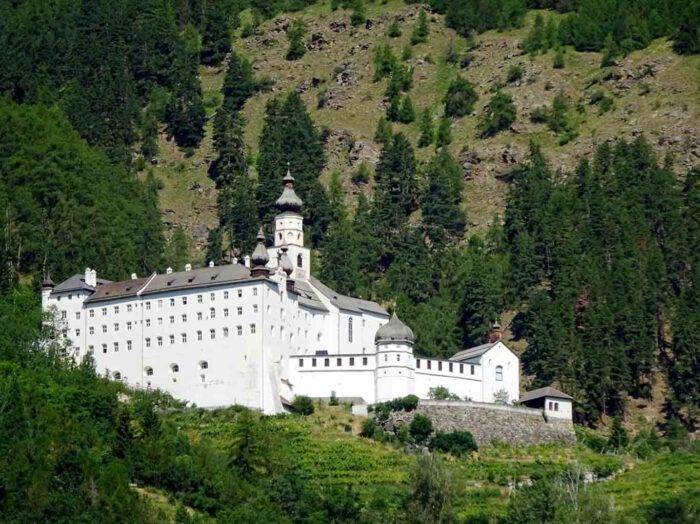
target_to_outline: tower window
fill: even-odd
[[[297,266],[300,268],[304,267],[303,266],[303,258],[301,254],[298,254],[297,259]]]
[[[499,366],[496,367],[495,372],[495,377],[497,381],[502,381],[503,379],[503,367],[499,365]]]

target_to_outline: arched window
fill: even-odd
[[[303,266],[303,258],[301,254],[298,254],[297,259],[297,267],[302,268]]]
[[[121,378],[121,373],[119,371],[115,371],[114,373],[113,371],[113,378],[116,380],[120,380]]]
[[[502,381],[503,379],[503,367],[499,365],[500,366],[496,366],[495,371],[495,375],[496,381]]]
[[[148,376],[152,376],[153,374],[153,368],[151,367],[146,367],[145,370],[146,375]]]
[[[206,361],[202,361],[200,362],[199,363],[199,368],[203,370],[208,369],[208,362]]]
[[[179,365],[175,363],[174,363],[170,365],[170,369],[172,373],[178,373],[179,371]]]

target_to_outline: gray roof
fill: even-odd
[[[346,296],[338,293],[333,290],[311,275],[309,281],[315,288],[330,300],[332,304],[342,310],[358,313],[367,312],[384,316],[388,316],[386,310],[377,303],[370,301]]]
[[[470,348],[462,350],[453,355],[449,360],[454,361],[466,361],[474,359],[480,357],[488,351],[493,347],[501,341],[497,341],[484,344]]]
[[[574,398],[550,386],[545,387],[534,390],[524,393],[520,399],[520,402],[525,402],[545,397],[550,397],[571,400]]]
[[[390,341],[405,341],[414,342],[414,334],[410,327],[408,326],[399,319],[395,313],[394,313],[389,321],[384,325],[378,329],[375,335],[375,342]]]
[[[275,204],[277,208],[283,211],[290,211],[297,212],[301,209],[303,202],[294,191],[293,187],[289,187],[285,186],[283,190],[281,196],[276,200]]]
[[[294,286],[295,291],[297,295],[297,299],[300,306],[324,312],[328,312],[328,310],[319,299],[315,293],[307,283],[301,280],[296,280]]]
[[[97,289],[89,298],[85,300],[85,303],[89,303],[135,296],[143,287],[148,281],[150,277],[139,278],[100,285]]]
[[[269,261],[269,255],[267,250],[264,244],[264,235],[262,227],[258,231],[257,239],[258,243],[251,257],[251,261],[254,265],[261,266],[265,266]]]
[[[229,264],[219,266],[199,268],[188,271],[177,272],[156,275],[143,291],[141,295],[146,295],[190,288],[206,287],[232,283],[258,280],[265,277],[251,277],[249,268],[239,264]]]
[[[89,291],[94,291],[95,287],[90,286],[85,283],[85,278],[84,274],[75,274],[53,288],[53,293],[57,293],[82,290]],[[97,278],[96,281],[98,287],[104,284],[112,283],[111,281]]]

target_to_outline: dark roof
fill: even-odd
[[[57,293],[82,290],[89,291],[94,291],[95,288],[86,284],[84,274],[75,274],[53,288],[53,293]],[[112,281],[96,278],[97,287],[102,285],[111,283]]]
[[[524,393],[520,399],[520,402],[526,402],[545,397],[550,397],[571,400],[574,398],[550,386],[545,387],[534,390]]]
[[[462,350],[450,357],[449,360],[454,361],[466,361],[474,359],[480,357],[488,351],[493,347],[500,341],[497,341],[484,344],[470,348]]]
[[[302,280],[296,280],[294,286],[295,291],[297,295],[297,299],[300,306],[324,312],[328,312],[328,309],[325,307],[316,294],[307,283]]]
[[[128,297],[135,296],[143,287],[148,281],[150,277],[143,277],[145,278],[140,278],[106,284],[99,286],[95,292],[89,298],[85,300],[85,303],[89,303]]]
[[[394,313],[388,322],[378,329],[375,335],[375,342],[390,341],[405,341],[414,342],[414,334],[410,327],[409,327],[399,319],[395,313]]]
[[[279,210],[284,211],[299,212],[303,204],[302,200],[297,195],[292,187],[284,187],[281,196],[276,200],[275,205]]]
[[[333,290],[314,277],[310,276],[309,283],[330,300],[333,305],[343,310],[358,313],[367,312],[389,317],[387,311],[377,303],[370,301],[346,296],[338,293]]]
[[[229,264],[225,265],[200,268],[187,271],[177,272],[155,275],[142,292],[141,295],[147,295],[175,290],[180,290],[190,288],[205,287],[231,283],[257,280],[264,277],[251,277],[249,268],[239,264]]]

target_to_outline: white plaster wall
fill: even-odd
[[[367,404],[376,402],[375,393],[375,357],[364,355],[335,355],[311,357],[307,356],[295,356],[291,358],[290,373],[290,379],[295,395],[304,395],[315,398],[329,398],[333,390],[338,397],[362,397]],[[354,365],[350,365],[350,358],[354,358]],[[315,358],[316,368],[311,364]],[[299,365],[299,360],[303,361],[303,366]],[[366,365],[362,360],[366,358]]]
[[[377,345],[376,360],[377,364],[376,375],[376,401],[381,402],[405,396],[414,393],[414,376],[415,364],[412,353],[412,347],[405,343],[382,343]]]
[[[415,394],[422,399],[428,399],[430,388],[444,386],[463,400],[467,398],[479,402],[483,401],[483,395],[481,375],[481,366],[429,359],[420,359],[420,368],[416,368],[415,379]],[[449,370],[452,363],[452,371]]]
[[[42,305],[47,312],[53,315],[54,325],[60,335],[61,340],[68,340],[70,345],[69,353],[78,360],[82,359],[86,351],[85,314],[83,311],[83,302],[89,296],[90,292],[82,290],[56,293],[42,297]],[[79,318],[75,315],[79,314]]]
[[[494,393],[499,390],[504,389],[508,392],[509,402],[512,402],[520,397],[519,386],[519,359],[502,343],[498,343],[486,352],[481,358],[483,373],[483,402],[493,402],[494,398]],[[496,368],[500,365],[503,369],[503,380],[500,381],[496,380]]]
[[[573,416],[572,409],[572,404],[571,400],[549,397],[545,397],[544,409],[545,415],[549,418],[557,418],[571,420]],[[553,408],[550,410],[550,402]],[[558,410],[553,409],[558,406]]]

